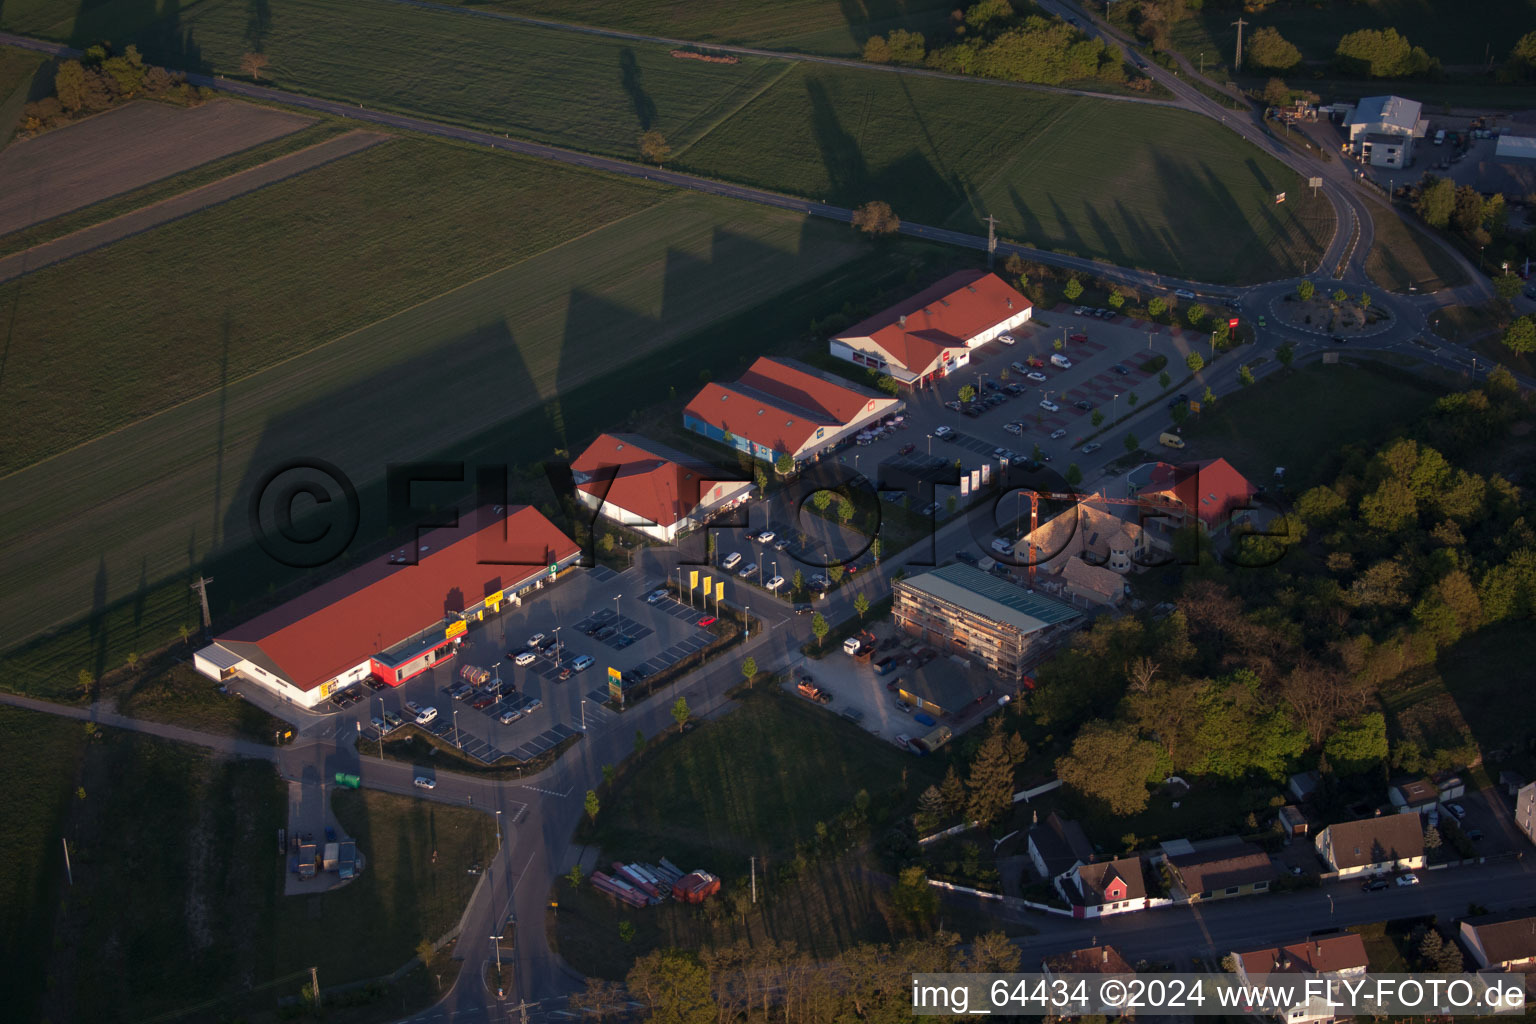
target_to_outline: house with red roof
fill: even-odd
[[[1161,462],[1146,464],[1134,470],[1130,478],[1138,486],[1137,495],[1169,505],[1147,521],[1149,527],[1170,533],[1196,520],[1210,535],[1220,535],[1233,521],[1242,521],[1244,510],[1250,508],[1256,489],[1223,458],[1177,465]]]
[[[410,544],[378,557],[221,635],[194,655],[194,666],[203,674],[222,683],[238,678],[266,687],[291,703],[310,708],[372,675],[394,687],[452,658],[471,624],[522,600],[579,559],[579,546],[532,506],[495,507],[478,509],[453,527],[434,530]]]
[[[1231,954],[1234,972],[1240,984],[1255,988],[1259,999],[1245,1010],[1254,1016],[1276,1019],[1287,1024],[1323,1024],[1336,1018],[1335,1010],[1343,1000],[1341,984],[1344,978],[1357,978],[1367,973],[1370,967],[1368,954],[1361,936],[1355,932],[1313,937],[1280,945]],[[1271,974],[1286,977],[1270,979]],[[1276,999],[1284,994],[1291,998]]]
[[[891,376],[908,387],[924,387],[970,363],[969,351],[1027,322],[1033,314],[1030,301],[992,272],[969,270],[953,273],[928,288],[864,320],[830,340],[830,354]]]
[[[741,473],[715,468],[637,434],[602,434],[572,464],[577,499],[603,517],[667,544],[717,515],[748,500],[753,484],[750,480],[728,479]]]
[[[710,383],[684,408],[684,428],[771,463],[787,452],[798,465],[813,461],[830,448],[904,410],[904,401],[871,390],[793,360],[760,357],[736,383]]]
[[[1142,910],[1148,906],[1148,896],[1141,861],[1136,855],[1109,860],[1079,863],[1056,879],[1057,887],[1072,906],[1073,916],[1077,918],[1095,917]]]

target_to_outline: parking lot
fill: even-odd
[[[459,655],[399,687],[375,693],[359,710],[366,740],[379,738],[371,720],[387,710],[411,721],[406,702],[437,708],[437,717],[424,728],[468,754],[489,762],[508,755],[527,761],[584,728],[598,728],[616,721],[616,713],[600,706],[608,700],[608,667],[617,668],[629,678],[657,672],[709,643],[713,636],[697,624],[704,615],[668,597],[649,605],[644,597],[664,583],[635,569],[623,574],[600,567],[573,573],[520,608],[509,609],[493,620],[471,626]],[[492,675],[489,682],[470,688],[462,677],[466,666],[482,667]],[[524,650],[533,653],[532,662],[517,666],[512,658]]]

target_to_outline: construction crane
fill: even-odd
[[[1126,505],[1172,512],[1181,511],[1184,507],[1176,502],[1151,498],[1113,498],[1097,493],[1086,496],[1080,494],[1040,491],[1019,487],[1016,492],[1028,493],[1031,509],[1031,527],[1028,536],[1032,538],[1038,527],[1038,507],[1041,499],[1070,501],[1075,504],[1101,503],[1109,505]],[[1034,584],[1036,569],[1036,545],[1031,541],[1028,552],[1028,577],[1030,585]]]

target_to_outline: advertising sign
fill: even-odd
[[[451,639],[466,632],[467,628],[467,621],[460,620],[449,625],[445,631],[445,639]]]
[[[1233,317],[1229,319],[1228,325],[1230,331],[1236,331],[1239,324],[1239,318]]]

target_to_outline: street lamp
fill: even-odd
[[[932,454],[932,446],[933,434],[928,432],[927,437],[927,453],[930,458]]]
[[[499,953],[500,951],[500,943],[503,937],[500,933],[488,936],[494,943],[498,990],[498,995],[500,995],[501,989],[501,966]]]
[[[502,839],[500,824],[500,817],[503,812],[499,809],[495,810],[496,819],[496,828],[498,839],[498,851],[501,849]]]
[[[743,622],[744,630],[744,639],[749,638],[750,634],[750,605],[744,605],[744,618]]]
[[[452,714],[453,725],[455,736],[455,744],[460,750],[462,748],[457,727],[457,709],[453,709]]]
[[[586,732],[585,717],[585,698],[583,697],[580,701],[581,725],[582,731]]]
[[[1117,408],[1118,402],[1118,393],[1113,395],[1112,412],[1112,423],[1118,420]]]
[[[561,658],[562,646],[559,640],[558,635],[562,626],[554,626],[556,666],[559,668],[561,663]]]

